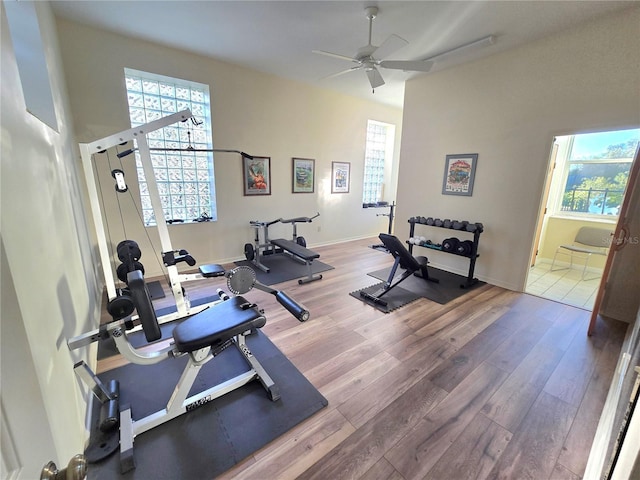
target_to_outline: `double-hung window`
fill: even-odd
[[[368,206],[381,201],[384,193],[384,183],[390,169],[390,162],[392,158],[395,133],[395,126],[377,121],[369,120],[367,126],[367,132],[365,152],[363,192],[363,206]]]
[[[563,171],[564,175],[564,187],[560,202],[560,211],[564,214],[591,216],[618,216],[634,155],[640,138],[640,129],[628,130],[575,135],[558,140],[568,142],[566,160]]]
[[[178,220],[185,222],[217,219],[213,152],[196,151],[213,149],[211,129],[209,89],[206,85],[125,68],[125,79],[131,124],[132,128],[189,108],[194,119],[157,130],[147,135],[154,172],[166,221]],[[139,155],[136,151],[136,161],[144,224],[148,226],[157,224]],[[184,149],[186,151],[172,152],[153,151],[154,148]]]

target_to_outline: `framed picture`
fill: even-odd
[[[350,177],[350,162],[332,162],[331,193],[349,193]]]
[[[315,160],[311,159],[293,158],[292,181],[292,193],[314,193],[314,186]]]
[[[254,195],[271,195],[270,170],[270,157],[258,157],[248,158],[243,156],[243,172],[244,194],[245,196]]]
[[[451,195],[472,196],[476,168],[478,159],[478,154],[460,154],[458,155],[447,155],[446,158],[442,194]]]

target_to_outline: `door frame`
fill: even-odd
[[[630,234],[628,224],[628,213],[632,196],[631,193],[634,188],[638,188],[637,181],[640,174],[640,144],[636,150],[635,156],[630,169],[629,177],[623,198],[617,223],[613,235],[611,247],[607,256],[600,285],[596,295],[587,333],[590,336],[594,333],[597,320],[602,304],[611,272],[611,268],[616,254],[624,248],[629,241]]]

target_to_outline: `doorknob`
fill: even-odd
[[[52,461],[48,462],[42,469],[40,480],[85,480],[87,472],[87,461],[85,456],[79,454],[72,457],[66,468],[58,471],[56,464]]]

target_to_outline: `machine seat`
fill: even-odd
[[[236,296],[210,307],[180,323],[172,332],[176,350],[180,352],[190,352],[210,346],[219,346],[231,338],[252,329],[263,327],[266,323],[266,319],[256,306],[252,306],[241,296]]]

